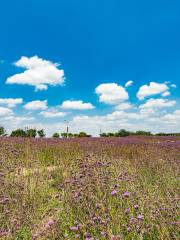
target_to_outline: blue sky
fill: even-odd
[[[0,46],[0,121],[9,131],[15,127],[33,126],[45,128],[49,135],[54,131],[63,131],[65,127],[64,119],[70,120],[70,129],[74,132],[84,130],[94,135],[98,134],[100,127],[104,131],[115,131],[121,128],[135,130],[142,129],[154,131],[179,131],[180,114],[179,107],[180,51],[180,1],[134,1],[130,0],[124,1],[91,0],[87,1],[77,0],[25,0],[13,1],[7,0],[0,3],[0,27],[1,31]],[[130,80],[134,81],[131,86],[125,87],[125,84]]]

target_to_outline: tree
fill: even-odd
[[[125,130],[126,129],[122,129],[118,131],[118,136],[121,137],[125,137],[130,135],[130,132]]]
[[[60,136],[60,134],[59,133],[55,133],[51,136],[54,138],[59,138]]]
[[[86,132],[80,132],[79,135],[79,137],[87,137],[87,136]]]
[[[45,134],[43,129],[39,130],[38,129],[37,133],[40,138],[42,138],[46,136],[46,134]]]
[[[27,129],[27,131],[26,132],[28,137],[34,137],[35,138],[37,134],[37,130],[35,129]]]
[[[107,136],[106,133],[100,133],[99,136],[102,137],[106,137]]]
[[[140,131],[136,131],[135,135],[149,136],[151,136],[153,134],[150,132],[139,130]]]
[[[74,133],[73,136],[75,137],[79,137],[79,134],[78,133]]]
[[[65,133],[61,133],[61,137],[63,138],[67,138],[68,134],[64,132]]]
[[[75,137],[74,136],[74,134],[72,133],[68,133],[68,137],[71,138]]]
[[[13,137],[27,137],[27,135],[26,131],[25,131],[22,129],[16,129],[18,130],[14,130],[12,131],[10,136]]]
[[[5,136],[6,134],[5,128],[2,126],[0,126],[0,136]]]
[[[110,132],[108,134],[107,132],[107,137],[111,137],[115,136],[115,134]]]

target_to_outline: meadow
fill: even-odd
[[[134,136],[122,138],[97,138],[49,139],[9,138],[0,138],[0,239],[15,240],[28,240],[32,239],[53,240],[57,239],[64,240],[80,239],[85,240],[125,240],[164,240],[179,239],[179,233],[178,203],[180,199],[178,195],[179,182],[178,184],[180,150],[180,137],[138,137]]]

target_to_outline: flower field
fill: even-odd
[[[127,137],[123,138],[101,138],[47,139],[0,138],[0,239],[15,240],[28,240],[32,239],[53,240],[57,239],[64,240],[80,239],[93,240],[122,240],[137,240],[141,239],[150,240],[164,240],[179,239],[180,221],[178,217],[178,205],[180,198],[178,198],[178,183],[180,151],[180,138],[176,137]]]

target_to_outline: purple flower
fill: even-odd
[[[80,229],[76,226],[72,226],[71,228],[70,226],[70,230],[74,232],[78,231]]]
[[[142,214],[139,214],[137,217],[138,220],[143,220],[144,218]]]
[[[124,197],[128,198],[130,196],[130,192],[129,191],[125,191],[123,194]]]
[[[107,236],[107,232],[102,231],[101,234],[102,236],[106,237]]]
[[[178,225],[176,226],[180,225],[180,221],[176,222],[172,222],[169,224],[174,225]]]
[[[75,198],[81,197],[79,196],[81,195],[80,192],[76,192],[74,195]]]
[[[137,221],[137,219],[133,217],[130,219],[130,224],[135,224]]]
[[[91,237],[90,233],[86,232],[85,234],[84,232],[84,236],[89,239],[91,238]]]
[[[9,198],[5,197],[2,199],[0,199],[0,204],[4,204],[8,202],[9,200]]]
[[[45,228],[49,228],[56,223],[55,222],[54,220],[49,220],[47,224],[46,222]]]
[[[114,196],[118,194],[118,190],[116,189],[114,189],[111,193],[112,196]]]
[[[125,209],[125,214],[128,214],[130,212],[130,208],[126,208],[128,209]]]
[[[50,220],[48,223],[49,226],[51,226],[56,222],[54,220]]]
[[[135,210],[139,209],[139,207],[136,203],[136,205],[134,205],[134,209],[137,209]]]

